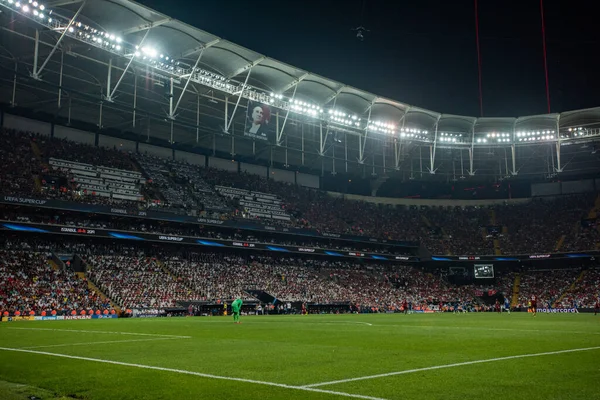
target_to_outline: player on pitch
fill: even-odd
[[[240,321],[240,315],[242,304],[243,303],[241,299],[242,298],[237,298],[232,302],[231,306],[234,322],[234,323],[238,324],[242,323]]]

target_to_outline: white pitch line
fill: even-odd
[[[351,382],[371,379],[388,377],[393,376],[433,370],[449,368],[476,364],[515,359],[544,356],[549,355],[596,350],[600,349],[600,345],[596,347],[592,347],[548,352],[527,354],[479,360],[450,364],[428,367],[380,374],[353,378],[339,380],[312,384],[300,386],[304,388],[311,388]]]
[[[271,382],[240,378],[223,376],[208,374],[186,370],[168,368],[109,360],[85,357],[75,356],[70,355],[25,349],[0,347],[0,350],[35,354],[94,362],[145,369],[176,373],[214,379],[242,382],[302,391],[324,393],[338,396],[368,400],[387,400],[382,398],[342,392],[307,387],[290,385]]]
[[[506,328],[489,328],[481,327],[459,326],[424,325],[395,324],[375,324],[376,326],[385,327],[401,327],[423,329],[431,328],[443,330],[445,329],[470,330],[497,331],[531,332],[541,332],[553,334],[556,333],[581,334],[596,335],[600,335],[600,333],[598,332],[572,331],[556,330],[549,329],[545,330],[539,329],[528,329]]]
[[[174,335],[154,334],[146,333],[124,332],[101,331],[85,330],[57,329],[47,328],[34,328],[12,327],[8,327],[7,329],[29,330],[38,331],[58,331],[62,332],[83,333],[106,334],[118,334],[122,335],[145,336],[149,336],[158,337],[188,339],[193,337],[190,336],[180,336]]]
[[[86,345],[109,344],[127,343],[136,342],[154,341],[165,340],[175,340],[178,338],[154,338],[150,339],[138,339],[128,340],[108,341],[86,342],[71,343],[48,345],[40,346],[22,347],[22,349],[36,349],[45,348],[60,347],[79,346]]]

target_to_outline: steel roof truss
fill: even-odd
[[[88,0],[84,0],[78,10],[70,20],[66,27],[64,29],[61,35],[44,62],[41,67],[37,70],[34,69],[32,76],[34,79],[38,80],[41,73],[62,41],[68,31],[85,6]],[[36,52],[37,52],[39,40],[39,34],[36,29]],[[36,53],[35,61],[37,65],[37,55]]]
[[[128,28],[122,31],[120,34],[124,36],[130,34],[135,33],[153,28],[164,24],[172,21],[174,19],[170,18],[165,18],[158,21],[153,22],[149,22],[145,24],[139,25],[135,27]]]

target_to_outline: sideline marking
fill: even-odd
[[[488,328],[482,327],[460,326],[429,325],[422,325],[400,324],[374,324],[375,326],[386,327],[397,327],[434,329],[438,329],[442,330],[446,329],[469,330],[498,331],[530,332],[541,332],[553,334],[554,333],[586,334],[591,335],[600,335],[600,332],[572,331],[559,330],[547,329],[546,330],[540,329],[528,329],[506,328]]]
[[[182,374],[222,380],[233,381],[263,385],[303,391],[323,393],[345,397],[369,400],[387,400],[382,398],[321,389],[283,384],[271,382],[248,379],[214,375],[185,370],[159,367],[147,365],[130,363],[101,359],[68,355],[63,354],[32,350],[13,348],[0,347],[0,350],[35,354],[80,360],[109,364],[146,369],[177,373]]]
[[[443,365],[414,369],[374,375],[352,378],[306,385],[302,386],[304,388],[312,388],[316,387],[365,380],[400,375],[433,370],[449,368],[461,366],[477,364],[514,359],[561,354],[566,353],[596,350],[600,349],[600,345],[596,347],[592,347],[557,351],[510,356],[479,360]]]
[[[179,336],[175,335],[155,334],[145,333],[123,332],[102,331],[84,330],[61,329],[43,328],[34,328],[12,327],[8,327],[7,329],[27,330],[40,331],[58,331],[63,332],[84,333],[107,334],[133,335],[136,336],[151,336],[156,337],[175,338],[186,339],[193,338],[190,336]]]
[[[136,339],[128,340],[108,341],[104,341],[76,343],[56,344],[51,345],[35,346],[23,347],[20,349],[35,349],[57,347],[64,347],[86,345],[109,344],[127,343],[136,342],[154,341],[165,340],[174,340],[178,338],[152,338],[150,339]]]

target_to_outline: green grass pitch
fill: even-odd
[[[242,325],[234,325],[230,317],[216,317],[23,322],[0,323],[0,398],[11,400],[35,396],[45,399],[259,399],[448,399],[600,399],[600,318],[590,314],[540,314],[535,318],[527,314],[506,314],[414,314],[284,316],[242,317]]]

